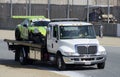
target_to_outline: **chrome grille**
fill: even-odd
[[[96,54],[97,52],[97,46],[88,46],[84,45],[86,46],[77,46],[77,52],[80,54]]]

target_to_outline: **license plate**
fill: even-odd
[[[86,65],[91,65],[91,62],[90,61],[86,61],[85,64]]]

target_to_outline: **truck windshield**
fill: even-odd
[[[86,26],[61,26],[60,29],[60,39],[74,39],[85,38],[89,38],[87,39],[91,38],[89,39],[96,38],[96,35],[94,29],[92,25],[88,25]]]

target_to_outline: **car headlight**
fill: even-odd
[[[36,27],[34,30],[34,33],[39,33],[39,31]]]
[[[106,55],[107,54],[106,51],[100,51],[96,54],[99,55]]]

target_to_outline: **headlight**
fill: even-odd
[[[63,52],[64,55],[69,56],[75,54],[74,52]]]
[[[36,27],[34,30],[34,33],[39,33],[39,31]]]
[[[96,54],[99,55],[106,55],[107,54],[106,51],[100,51]]]

